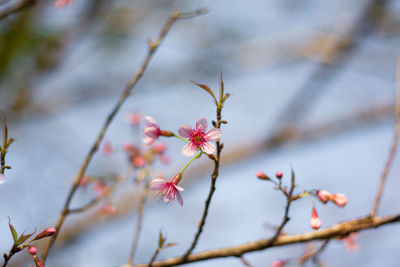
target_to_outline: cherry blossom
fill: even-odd
[[[181,136],[189,139],[189,143],[182,148],[182,154],[188,156],[194,155],[199,148],[206,154],[212,154],[215,150],[215,145],[209,142],[218,139],[221,135],[221,130],[217,128],[212,129],[206,132],[207,126],[207,120],[204,118],[200,118],[196,123],[196,128],[192,129],[190,125],[184,125],[179,128],[178,131]]]
[[[144,129],[145,138],[143,138],[143,142],[148,146],[150,146],[157,140],[161,133],[161,131],[155,119],[149,116],[145,116],[146,121],[147,121],[146,125]]]
[[[183,205],[183,201],[179,191],[185,190],[181,187],[177,185],[182,177],[181,174],[177,174],[171,181],[167,181],[166,179],[162,178],[161,177],[153,180],[150,187],[150,190],[154,191],[161,196],[162,196],[164,201],[169,202],[175,199],[177,199],[181,206]]]

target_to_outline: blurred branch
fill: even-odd
[[[391,148],[383,171],[381,177],[376,197],[371,213],[371,217],[375,217],[382,194],[384,185],[389,171],[394,159],[395,153],[397,149],[399,136],[400,126],[400,56],[397,60],[397,75],[396,79],[397,85],[396,108],[395,124],[394,126],[392,142]]]
[[[150,60],[172,26],[175,22],[181,19],[190,18],[197,15],[204,14],[206,10],[200,10],[196,12],[182,13],[176,10],[168,20],[164,26],[156,41],[149,41],[149,49],[146,57],[140,68],[125,87],[119,99],[107,117],[105,122],[83,163],[80,169],[68,194],[68,196],[58,220],[56,227],[57,232],[51,238],[44,250],[42,258],[44,263],[46,261],[49,252],[55,242],[63,224],[66,218],[70,213],[69,207],[74,195],[78,188],[81,180],[84,175],[89,164],[93,156],[96,152],[109,126],[125,101],[131,93],[133,88],[141,78],[148,65]]]
[[[305,233],[297,235],[285,235],[281,236],[271,243],[271,239],[264,239],[242,244],[236,246],[206,251],[192,254],[183,261],[181,257],[167,259],[153,263],[153,267],[161,267],[172,266],[218,258],[231,257],[240,257],[246,253],[263,250],[273,247],[287,246],[292,244],[303,243],[315,240],[325,240],[333,238],[346,236],[351,233],[369,229],[377,228],[387,224],[400,222],[400,214],[392,215],[391,216],[371,218],[369,215],[363,218],[346,221],[335,225],[325,229]],[[147,263],[146,264],[133,265],[135,267],[148,267]]]
[[[0,9],[0,19],[1,19],[5,18],[14,13],[18,12],[23,9],[24,9],[38,2],[38,0],[22,0],[18,1],[12,1],[11,3],[7,4],[4,5],[6,6]]]

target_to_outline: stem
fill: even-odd
[[[220,140],[216,140],[216,155],[213,159],[214,163],[214,170],[211,176],[211,182],[208,196],[205,202],[205,206],[201,220],[196,234],[189,248],[183,255],[181,259],[182,262],[185,262],[189,256],[196,246],[200,236],[203,230],[206,220],[211,201],[216,188],[215,184],[219,173],[220,159],[220,154],[222,150],[223,146],[220,142]],[[217,118],[216,128],[221,128],[221,120],[222,116],[221,116],[223,105],[223,101],[224,89],[222,80],[221,76],[220,85],[220,93],[219,102],[217,106],[216,116]]]
[[[70,212],[69,207],[74,195],[78,188],[81,180],[93,156],[98,149],[99,145],[103,138],[106,131],[123,104],[130,94],[133,88],[143,75],[144,71],[146,70],[151,59],[157,49],[175,22],[180,19],[191,18],[198,15],[204,14],[206,10],[195,10],[197,11],[182,14],[178,11],[175,11],[172,16],[168,19],[163,28],[156,41],[152,42],[149,42],[149,49],[146,57],[140,68],[126,86],[117,102],[107,117],[95,141],[85,159],[77,175],[69,192],[65,203],[56,225],[56,233],[50,239],[44,250],[42,257],[43,264],[45,263],[50,250],[54,244],[63,225],[66,218]]]
[[[192,158],[182,169],[179,173],[179,174],[183,174],[183,173],[188,166],[196,159],[197,159],[201,156],[202,152],[200,152]]]
[[[392,143],[391,148],[382,173],[376,197],[371,213],[372,218],[376,216],[377,211],[378,207],[382,194],[384,185],[389,171],[394,159],[395,153],[397,149],[399,136],[400,126],[400,69],[400,57],[397,60],[397,87],[396,106],[396,110],[395,123],[393,133]]]
[[[140,235],[142,229],[144,213],[144,206],[147,200],[149,194],[150,182],[150,178],[149,180],[150,175],[148,175],[144,191],[142,194],[139,204],[137,222],[135,231],[135,235],[130,254],[128,261],[128,262],[131,266],[133,263],[134,258]]]
[[[190,141],[174,133],[172,133],[174,137],[176,137],[188,143],[190,143]]]

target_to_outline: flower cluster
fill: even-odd
[[[169,202],[175,199],[182,205],[183,201],[180,192],[184,189],[178,185],[182,177],[182,174],[192,161],[200,157],[202,153],[209,155],[215,152],[215,146],[212,142],[220,138],[221,134],[221,130],[218,128],[214,128],[208,131],[207,130],[208,124],[206,118],[201,118],[197,120],[195,129],[188,125],[181,126],[178,130],[179,136],[170,131],[161,130],[155,119],[147,115],[145,118],[147,122],[144,128],[144,136],[143,141],[148,147],[152,146],[152,151],[160,156],[163,162],[163,154],[165,150],[165,145],[154,144],[160,136],[169,137],[176,137],[188,143],[182,148],[182,154],[186,156],[191,156],[195,155],[183,169],[170,181],[169,181],[162,177],[153,180],[150,187],[150,190],[154,191],[162,197],[164,201]],[[198,152],[200,154],[194,155]]]

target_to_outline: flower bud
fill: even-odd
[[[56,233],[56,229],[54,228],[47,228],[47,229],[43,231],[36,236],[34,240],[37,240],[47,237],[54,235]]]
[[[143,157],[139,156],[137,156],[136,158],[135,156],[133,163],[135,167],[140,168],[144,166],[145,165],[145,161]]]
[[[312,216],[310,222],[311,227],[314,229],[319,229],[321,226],[321,221],[319,217],[318,216],[317,212],[315,208],[313,208],[312,211]]]
[[[344,194],[338,193],[337,194],[333,194],[330,196],[330,200],[336,204],[336,205],[340,207],[344,207],[347,203],[348,202],[347,198]]]
[[[327,203],[329,201],[330,197],[330,193],[328,191],[324,190],[318,190],[317,193],[317,195],[320,201],[324,203]]]
[[[283,260],[276,260],[272,262],[271,267],[284,267],[288,262],[289,261]]]
[[[270,180],[270,176],[269,178],[265,173],[258,171],[260,172],[256,172],[257,179],[258,178],[262,180]]]
[[[277,177],[275,178],[281,179],[283,177],[283,173],[281,171],[277,171],[275,175]]]
[[[37,251],[36,247],[32,246],[29,246],[28,248],[28,252],[32,255],[36,255]]]
[[[182,177],[182,174],[178,173],[171,181],[173,184],[178,185],[178,184],[180,181]]]

